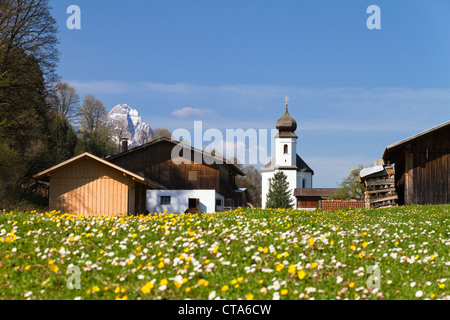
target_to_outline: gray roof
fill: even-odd
[[[398,142],[387,146],[383,155],[383,159],[385,159],[389,152],[390,152],[416,139],[436,131],[444,128],[450,126],[450,121],[444,122],[446,123],[441,124],[429,129],[417,134]]]
[[[298,154],[297,155],[296,162],[296,166],[294,167],[290,167],[289,168],[294,169],[295,169],[300,172],[309,172],[313,174],[314,176],[314,172]],[[275,167],[274,165],[275,159],[274,157],[262,170],[263,171],[268,171],[278,169],[288,168],[289,167]]]

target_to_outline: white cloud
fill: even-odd
[[[208,109],[203,109],[197,108],[185,107],[180,109],[179,109],[172,112],[171,114],[179,118],[196,117],[200,117],[211,116],[215,114],[214,110]]]
[[[95,95],[100,94],[110,94],[127,93],[131,93],[136,87],[131,83],[116,81],[92,81],[86,82],[70,80],[66,82],[68,82],[71,86],[75,87],[78,92],[87,93],[91,93]]]

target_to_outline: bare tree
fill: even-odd
[[[126,119],[123,118],[116,121],[115,120],[114,126],[111,131],[112,131],[112,135],[118,139],[117,150],[120,151],[121,149],[121,143],[122,139],[126,139],[124,138],[130,139],[130,134],[128,130],[128,123]]]
[[[141,134],[139,140],[139,144],[142,145],[146,144],[152,141],[153,131],[149,130],[151,131],[143,130]]]
[[[171,139],[172,138],[172,134],[168,129],[164,128],[159,128],[154,131],[152,136],[152,140],[156,140],[164,137],[165,138]]]
[[[76,113],[76,108],[79,106],[80,100],[75,88],[70,86],[67,82],[63,82],[61,81],[55,86],[53,95],[52,95],[50,104],[54,113],[58,115],[62,118],[65,118],[70,121],[75,117]]]
[[[79,124],[82,130],[86,132],[91,133],[97,129],[105,126],[107,113],[105,108],[103,104],[100,100],[96,99],[94,95],[89,94],[84,97],[83,103],[78,109]]]

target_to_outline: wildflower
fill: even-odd
[[[229,287],[230,286],[226,285],[222,287],[221,290],[223,292],[227,292],[229,288]]]
[[[290,265],[289,270],[288,268],[288,273],[293,274],[297,273],[296,272],[296,266],[294,265]]]
[[[303,280],[305,278],[306,274],[303,270],[301,270],[298,272],[298,276],[300,280]]]
[[[280,293],[282,293],[280,294],[284,296],[288,294],[288,290],[284,289],[283,290],[282,289]]]
[[[311,269],[315,269],[318,265],[318,263],[317,262],[313,262],[310,266]]]
[[[166,286],[168,283],[167,279],[163,279],[161,280],[159,285],[162,286]]]
[[[281,271],[284,267],[284,264],[281,264],[281,263],[276,266],[277,271]]]
[[[439,288],[442,289],[444,289],[446,287],[445,284],[441,283],[440,285],[439,283]]]
[[[146,285],[141,288],[142,293],[146,293],[144,294],[150,293],[150,290],[152,290],[154,286],[154,284],[150,282],[149,281]]]
[[[253,300],[254,296],[253,294],[249,293],[248,295],[247,293],[246,299],[249,300]]]

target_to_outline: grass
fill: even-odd
[[[161,214],[144,217],[90,217],[62,214],[56,212],[38,213],[0,212],[0,299],[204,299],[253,299],[257,300],[290,299],[449,299],[450,255],[449,205],[437,206],[415,206],[373,210],[343,210],[334,212],[282,210],[241,209],[233,212],[199,215],[173,215]],[[80,289],[69,290],[66,283],[76,284],[77,266],[79,271]],[[379,280],[368,270],[370,266],[378,266]]]

